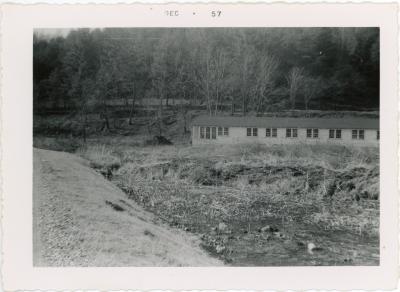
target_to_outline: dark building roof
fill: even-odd
[[[309,128],[332,129],[379,129],[379,119],[369,118],[348,117],[344,118],[311,118],[277,117],[259,117],[245,116],[241,117],[229,116],[197,116],[192,122],[192,126],[210,126],[233,127],[249,127],[272,128]]]

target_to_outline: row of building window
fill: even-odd
[[[200,127],[200,139],[216,139],[217,135],[220,136],[229,136],[229,127]],[[329,129],[329,139],[342,139],[342,129]],[[364,140],[365,134],[365,130],[352,130],[352,139]],[[298,138],[298,128],[286,128],[286,138]],[[319,129],[312,129],[310,128],[306,130],[306,138],[319,138]],[[266,128],[265,135],[266,137],[270,137],[277,138],[277,128]],[[247,128],[247,136],[258,136],[258,128]],[[379,140],[380,138],[380,134],[378,130],[377,132],[376,139]]]
[[[277,128],[267,128],[265,134],[266,137],[277,137]],[[247,136],[258,136],[258,128],[247,128]]]
[[[200,127],[200,139],[216,139],[217,133],[218,135],[219,136],[229,136],[229,128],[225,127]]]
[[[342,129],[329,129],[329,139],[342,139]],[[297,128],[286,128],[286,138],[298,138],[298,132]],[[310,129],[310,128],[306,130],[306,138],[319,138],[319,129]],[[352,130],[352,139],[356,139],[363,140],[365,136],[364,134],[364,130]],[[266,128],[265,137],[277,137],[277,128]],[[247,136],[258,136],[258,128],[247,128]],[[376,139],[379,140],[380,138],[380,134],[378,130],[377,132]]]

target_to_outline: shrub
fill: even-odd
[[[119,156],[115,153],[114,153],[112,149],[104,145],[98,146],[91,146],[80,148],[77,153],[84,158],[89,160],[92,167],[98,170],[99,172],[108,177],[112,176],[112,173],[116,170],[121,166],[121,160]]]

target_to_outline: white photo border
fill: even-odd
[[[261,4],[184,4],[177,4],[59,5],[2,5],[1,10],[1,97],[2,101],[1,108],[2,125],[1,134],[2,160],[2,250],[3,254],[2,273],[4,290],[106,290],[133,289],[137,290],[164,289],[176,290],[205,289],[226,290],[231,289],[278,290],[333,289],[342,290],[361,289],[366,290],[395,289],[397,281],[398,247],[398,158],[398,132],[398,43],[397,4],[352,3],[340,4],[327,3],[321,4]],[[32,52],[33,28],[75,28],[79,27],[380,27],[380,134],[380,265],[375,267],[360,266],[342,267],[274,267],[156,268],[140,267],[118,268],[105,267],[89,268],[37,268],[32,265]],[[209,13],[214,10],[223,10],[223,18],[211,18]],[[180,10],[180,17],[166,16],[165,10]]]

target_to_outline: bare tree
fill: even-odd
[[[278,68],[278,62],[276,58],[270,55],[262,56],[258,62],[257,69],[257,76],[255,81],[254,92],[255,109],[257,113],[260,113],[263,109],[268,97],[273,90],[274,86],[274,82],[276,77],[276,73]]]
[[[291,110],[295,108],[297,93],[298,94],[302,84],[303,76],[303,69],[298,67],[293,67],[289,72],[286,78],[288,84],[289,90],[289,96],[291,104]]]
[[[220,50],[215,53],[213,60],[213,68],[212,73],[214,84],[214,93],[213,91],[214,99],[214,114],[216,115],[218,112],[221,100],[222,100],[225,89],[226,81],[226,74],[227,60],[225,54],[223,50]]]
[[[231,80],[232,86],[236,88],[240,98],[242,106],[242,115],[246,115],[249,98],[249,93],[251,86],[251,81],[253,73],[254,52],[254,48],[250,45],[247,39],[246,34],[243,30],[240,30],[234,43],[236,44],[235,50],[234,67],[234,75]],[[231,95],[231,114],[233,114],[234,108],[234,95]]]
[[[151,73],[152,83],[153,89],[154,89],[159,100],[158,121],[158,125],[159,135],[162,136],[163,122],[162,123],[163,113],[163,101],[165,96],[166,90],[167,68],[166,52],[166,48],[165,43],[164,45],[160,45],[158,49],[154,51],[153,62],[151,68]]]
[[[304,100],[305,110],[308,110],[309,103],[312,99],[316,98],[318,94],[321,90],[322,83],[320,79],[319,78],[305,77],[303,81],[304,81],[303,92]]]
[[[217,51],[213,51],[210,46],[206,46],[204,50],[201,53],[201,65],[198,71],[197,78],[206,101],[207,109],[209,115],[215,115],[219,109],[219,105],[224,93],[226,82],[226,58],[225,53],[221,50]]]
[[[87,73],[91,71],[85,56],[85,48],[83,40],[87,37],[88,31],[83,30],[78,32],[71,41],[69,48],[64,58],[64,65],[68,76],[69,86],[67,93],[75,105],[76,111],[73,115],[78,117],[81,125],[83,140],[86,144],[88,123],[88,115],[89,111],[94,105],[96,98],[96,94],[94,94],[94,76]]]
[[[179,96],[178,111],[181,114],[183,122],[183,134],[187,134],[187,115],[188,109],[186,103],[187,99],[187,95],[189,83],[188,77],[189,73],[188,69],[188,65],[181,61],[182,59],[182,52],[179,50],[177,50],[175,56],[173,64],[174,64],[174,74],[175,72],[174,81],[174,91],[175,95]]]
[[[197,78],[200,84],[200,88],[201,88],[206,101],[207,109],[209,115],[212,115],[212,63],[211,48],[208,44],[203,50],[200,57],[201,59],[201,66],[200,66],[198,71]]]

